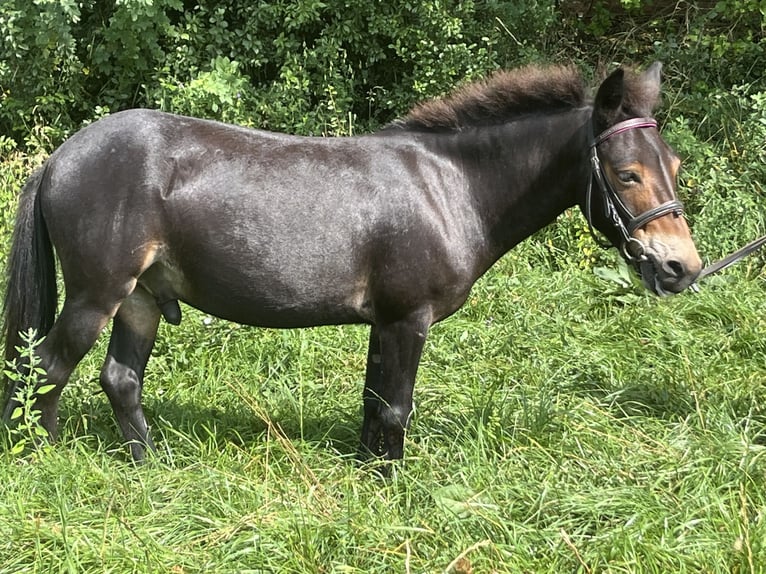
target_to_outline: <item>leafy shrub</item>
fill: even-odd
[[[349,133],[355,124],[358,130],[369,130],[398,116],[418,100],[445,92],[462,79],[472,79],[500,66],[542,57],[541,38],[551,38],[556,19],[552,4],[528,0],[521,2],[484,2],[447,0],[374,2],[359,0],[303,0],[291,2],[244,2],[237,0],[186,2],[179,0],[123,0],[113,3],[42,0],[10,0],[0,5],[0,50],[9,56],[0,60],[0,132],[31,148],[54,146],[93,115],[96,108],[113,111],[136,106],[150,106],[298,133]]]
[[[107,7],[97,2],[86,2],[90,9],[90,16],[80,31],[81,44],[79,54],[91,80],[87,84],[89,95],[98,97],[97,103],[113,108],[145,104],[145,99],[141,93],[147,85],[155,82],[157,69],[162,67],[176,32],[170,18],[183,9],[182,0],[122,0]],[[87,30],[88,36],[82,34]],[[85,54],[83,48],[89,50]]]
[[[244,123],[241,112],[243,105],[242,95],[247,93],[247,79],[240,73],[238,62],[232,62],[228,58],[219,56],[214,59],[210,70],[198,73],[188,84],[163,78],[159,80],[160,87],[154,103],[162,109],[172,110],[177,113],[200,117],[217,117],[221,120]]]
[[[372,129],[402,113],[416,101],[450,90],[457,81],[477,77],[511,60],[509,37],[499,22],[509,14],[515,18],[523,12],[536,13],[536,2],[510,3],[440,2],[410,3],[405,1],[374,3],[358,0],[337,0],[247,4],[231,0],[227,2],[201,2],[177,22],[177,47],[167,63],[167,74],[179,85],[190,86],[198,74],[214,70],[216,58],[223,57],[236,64],[251,89],[240,92],[243,104],[239,120],[275,130],[303,133],[349,133],[351,124],[362,130]],[[186,95],[183,90],[176,93],[176,105]]]
[[[21,362],[25,367],[23,372],[19,371],[18,365],[7,364],[4,374],[10,385],[19,385],[13,396],[19,404],[10,414],[10,421],[13,426],[9,430],[10,444],[10,455],[20,455],[32,446],[36,450],[42,439],[47,439],[49,433],[41,426],[41,412],[35,408],[35,402],[38,397],[53,390],[54,385],[45,384],[47,380],[46,371],[39,366],[40,360],[36,353],[36,349],[42,341],[37,339],[35,330],[31,329],[25,333],[21,333],[21,340],[25,343],[23,347],[18,348]]]
[[[0,4],[0,63],[0,134],[6,134],[32,146],[47,145],[63,137],[64,131],[59,126],[71,125],[75,120],[73,111],[82,95],[81,75],[82,64],[76,53],[77,41],[75,30],[80,18],[80,10],[74,1],[39,0],[33,4],[28,0],[8,0]]]

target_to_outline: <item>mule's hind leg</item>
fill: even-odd
[[[100,383],[110,401],[125,441],[129,443],[133,459],[139,461],[143,459],[146,447],[154,449],[142,407],[141,400],[144,371],[154,344],[161,314],[153,296],[138,285],[133,293],[123,301],[114,319],[107,357],[101,372]]]
[[[61,393],[75,367],[95,342],[108,321],[113,310],[105,306],[99,306],[83,300],[68,299],[63,306],[62,311],[44,340],[37,349],[37,353],[41,360],[40,366],[46,370],[47,383],[53,385],[52,390],[36,398],[35,406],[41,413],[41,423],[53,441],[57,438],[57,418],[58,404]]]

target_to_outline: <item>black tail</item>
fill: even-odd
[[[54,254],[40,204],[40,191],[46,182],[47,164],[30,176],[22,191],[15,222],[12,246],[8,261],[7,280],[3,310],[5,345],[5,360],[17,366],[19,355],[17,349],[21,344],[20,333],[34,328],[39,339],[50,331],[54,321],[57,303],[57,292]],[[4,407],[3,418],[7,420],[16,388],[5,379]]]

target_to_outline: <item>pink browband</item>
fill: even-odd
[[[596,137],[591,144],[591,147],[596,147],[611,137],[629,130],[639,128],[657,128],[658,126],[657,121],[652,118],[633,118],[619,123],[606,130]]]

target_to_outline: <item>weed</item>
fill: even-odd
[[[19,364],[13,364],[7,361],[4,372],[7,382],[13,391],[13,399],[17,405],[10,414],[9,418],[11,425],[9,430],[10,446],[10,455],[17,456],[27,451],[31,448],[37,450],[43,447],[41,441],[48,438],[48,432],[40,425],[41,413],[34,406],[39,397],[51,391],[55,385],[46,385],[46,371],[40,367],[40,360],[35,351],[43,339],[37,339],[35,330],[31,329],[20,334],[23,345],[17,348],[19,355]]]

